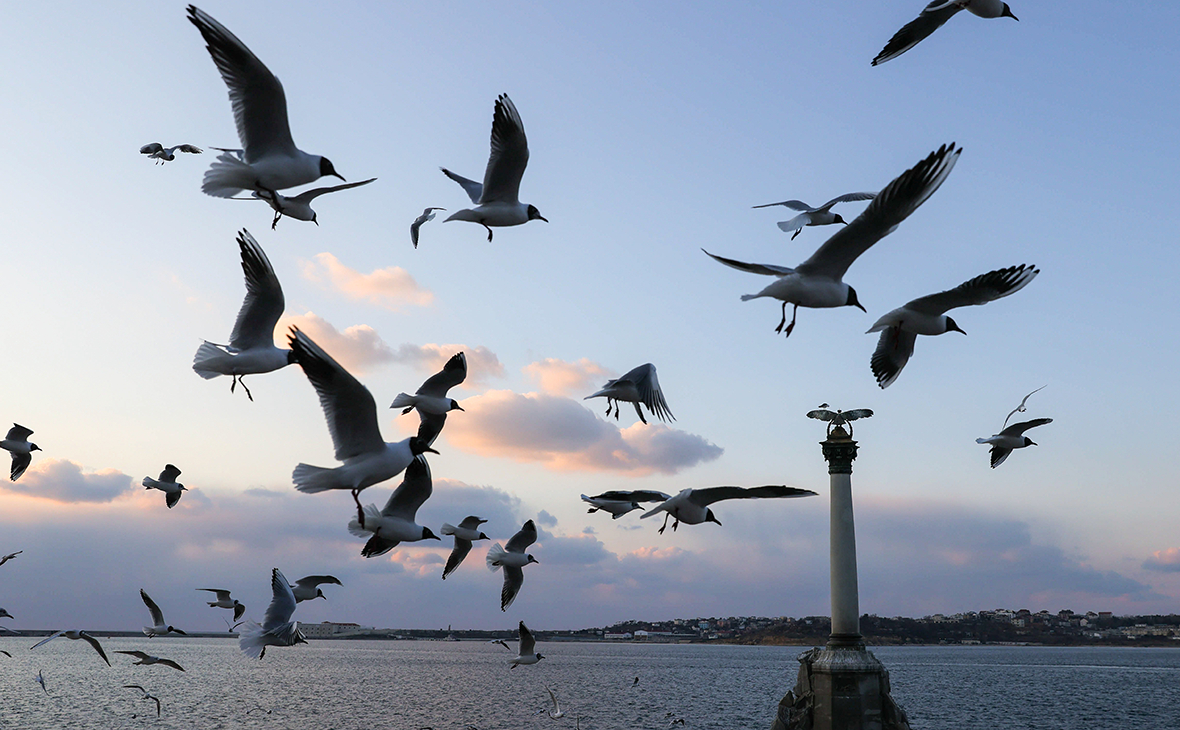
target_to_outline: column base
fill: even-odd
[[[800,667],[796,686],[781,701],[771,730],[910,730],[905,711],[891,699],[888,671],[864,645],[860,635],[833,635],[826,648],[807,651],[799,656]],[[833,640],[855,642],[859,646],[833,646]]]

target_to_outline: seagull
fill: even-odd
[[[192,5],[188,5],[188,18],[198,28],[206,43],[206,47],[228,88],[242,150],[224,150],[203,177],[202,191],[211,196],[229,198],[244,190],[263,190],[271,192],[310,183],[325,175],[332,175],[344,181],[327,158],[306,153],[296,147],[290,133],[285,96],[281,83],[267,68],[235,35],[206,13]]]
[[[297,327],[292,326],[289,341],[298,361],[317,392],[335,448],[335,458],[345,464],[335,468],[324,468],[301,463],[294,469],[293,480],[297,490],[307,493],[316,493],[332,489],[350,489],[357,507],[359,526],[364,527],[365,519],[358,495],[361,490],[397,476],[419,455],[425,452],[439,453],[415,435],[396,443],[384,443],[378,426],[375,401],[368,390]]]
[[[100,656],[110,667],[111,666],[109,660],[97,639],[92,636],[83,630],[62,630],[54,633],[31,647],[31,649],[35,649],[59,637],[63,637],[73,640],[81,639],[86,641]]]
[[[0,653],[4,654],[6,657],[11,658],[11,654],[6,650],[0,650]]]
[[[454,535],[454,546],[448,558],[442,576],[443,580],[460,565],[473,547],[473,541],[489,539],[486,534],[479,530],[479,526],[488,521],[475,516],[466,516],[457,527],[445,522],[440,529],[441,535]]]
[[[158,664],[171,667],[180,671],[186,671],[176,662],[169,659],[165,659],[139,651],[118,650],[114,653],[120,653],[134,657],[138,659],[133,665],[151,665]]]
[[[402,414],[408,414],[411,410],[418,409],[421,421],[418,437],[428,445],[432,444],[445,424],[447,413],[453,410],[464,410],[456,400],[446,397],[449,389],[464,382],[467,374],[467,361],[463,352],[459,352],[448,360],[441,371],[428,378],[417,391],[415,395],[400,393],[391,404],[391,408],[402,408]]]
[[[549,694],[554,708],[546,714],[552,719],[561,719],[565,714],[560,707],[555,693],[547,685],[543,685]]]
[[[146,700],[152,700],[156,703],[157,711],[157,717],[160,717],[161,708],[161,704],[159,699],[145,690],[142,686],[133,684],[124,684],[123,688],[132,688],[138,690],[142,693],[141,699]]]
[[[648,490],[635,490],[633,491],[609,491],[593,497],[582,494],[580,499],[593,506],[586,512],[591,513],[601,510],[612,514],[612,519],[616,519],[636,509],[641,509],[641,502],[661,502],[670,499],[670,495],[658,491]]]
[[[1015,414],[1019,412],[1021,413],[1026,412],[1026,404],[1029,397],[1048,385],[1047,384],[1036,389],[1024,397],[1018,407],[1009,413],[1004,422],[1004,427],[1006,427],[1010,418]],[[4,561],[0,561],[0,565],[2,565]]]
[[[423,211],[413,222],[410,227],[410,235],[415,250],[418,246],[420,227],[425,223],[435,218],[437,214],[433,211],[444,211],[447,209],[440,207],[426,207]]]
[[[324,194],[357,187],[371,183],[378,178],[371,178],[362,181],[327,187],[315,188],[290,197],[268,190],[255,190],[252,194],[255,199],[265,200],[275,212],[271,230],[276,230],[277,223],[283,215],[300,220],[309,221],[318,224],[316,213],[310,206],[311,201]]]
[[[947,310],[970,305],[981,305],[1010,295],[1025,287],[1040,271],[1033,266],[1023,264],[982,274],[952,289],[916,299],[882,316],[866,333],[882,332],[871,360],[871,368],[879,386],[884,389],[894,382],[912,355],[917,335],[939,335],[953,330],[965,334],[953,319],[945,315]]]
[[[139,151],[142,154],[148,155],[149,159],[155,159],[157,165],[164,164],[165,162],[174,160],[176,151],[195,154],[200,154],[204,151],[200,148],[190,144],[183,144],[167,148],[164,148],[159,142],[154,142],[141,147]]]
[[[509,660],[512,670],[520,665],[526,665],[535,664],[544,658],[542,654],[535,652],[535,639],[532,634],[522,621],[520,621],[518,630],[519,634],[519,650],[518,655]]]
[[[0,557],[0,566],[1,566],[18,555],[23,553],[23,550],[6,555]]]
[[[741,296],[742,301],[764,297],[782,300],[782,319],[775,330],[789,336],[794,326],[798,307],[819,308],[855,306],[864,311],[854,289],[841,280],[851,264],[871,246],[890,233],[938,189],[953,168],[961,152],[952,144],[941,147],[887,185],[856,219],[834,234],[807,260],[793,269],[785,266],[747,263],[705,253],[721,263],[744,271],[777,277],[775,281],[756,294]],[[794,305],[791,323],[787,326],[785,311],[787,303]]]
[[[369,504],[365,510],[364,524],[354,518],[348,525],[349,532],[356,537],[369,538],[361,553],[363,557],[369,558],[385,554],[402,542],[409,542],[440,538],[429,529],[415,523],[416,512],[432,494],[432,483],[430,469],[424,457],[419,456],[413,460],[406,469],[402,483],[395,489],[382,510],[378,511],[375,505]]]
[[[298,628],[298,623],[290,620],[298,602],[290,585],[279,569],[275,568],[272,571],[272,586],[273,598],[266,611],[262,625],[248,620],[246,628],[240,635],[239,644],[241,651],[251,658],[262,659],[267,646],[292,646],[299,643],[307,643],[305,638]]]
[[[167,464],[157,480],[144,476],[142,484],[146,489],[157,489],[163,491],[166,495],[166,504],[169,509],[173,508],[182,496],[182,492],[188,490],[185,486],[176,482],[176,478],[181,474],[181,470],[171,464]]]
[[[523,551],[537,540],[537,529],[532,519],[524,523],[522,527],[507,543],[506,548],[495,542],[486,555],[486,563],[489,569],[494,572],[502,566],[504,570],[504,581],[501,594],[501,608],[504,612],[513,602],[523,583],[524,576],[522,568],[527,564],[539,562],[531,554],[527,554]],[[527,654],[522,645],[521,656]],[[530,635],[529,640],[530,648],[532,641]]]
[[[149,637],[174,633],[182,635],[187,635],[186,633],[168,624],[164,619],[162,611],[158,606],[141,587],[140,594],[142,599],[149,611],[153,625],[149,627],[144,627],[142,632]]]
[[[493,234],[490,226],[516,226],[537,218],[548,223],[535,206],[519,202],[519,186],[529,158],[527,140],[520,116],[507,94],[501,94],[496,101],[491,136],[491,150],[483,183],[464,178],[445,168],[440,168],[445,175],[463,187],[476,207],[472,209],[462,209],[449,216],[445,221],[458,220],[480,223],[488,230],[488,241],[492,242]]]
[[[655,365],[648,363],[631,370],[619,378],[608,381],[602,389],[584,398],[584,400],[596,397],[606,397],[608,405],[606,416],[610,415],[612,404],[614,408],[617,421],[619,416],[618,401],[632,402],[642,423],[648,423],[639,407],[641,403],[647,407],[650,412],[662,421],[675,420],[668,407],[658,381]]]
[[[236,622],[245,611],[245,606],[236,599],[231,598],[229,590],[208,588],[196,589],[198,590],[212,592],[216,594],[216,600],[207,603],[211,607],[232,609],[234,614],[233,618]]]
[[[285,308],[285,301],[281,286],[265,253],[250,233],[243,228],[236,239],[239,245],[247,292],[233,329],[228,347],[206,341],[199,347],[194,358],[193,368],[202,378],[209,379],[222,375],[231,375],[231,394],[239,381],[252,402],[252,395],[243,380],[245,375],[267,373],[297,362],[292,350],[277,348],[274,343],[274,329]]]
[[[231,623],[230,621],[223,618],[223,620],[227,626],[227,633],[232,633],[245,621],[238,621],[235,623]]]
[[[1014,449],[1038,445],[1029,438],[1023,435],[1026,430],[1053,422],[1051,418],[1039,418],[1028,421],[1016,423],[1006,427],[999,433],[987,438],[977,438],[976,442],[980,444],[991,444],[990,457],[991,468],[995,468],[1004,462]]]
[[[342,585],[341,581],[336,577],[329,575],[311,575],[300,579],[294,584],[290,586],[297,603],[307,600],[312,600],[316,598],[326,598],[322,591],[318,586],[322,584],[329,584]]]
[[[505,649],[512,650],[510,646],[506,642],[504,639],[494,639],[489,641],[489,643],[496,644],[503,646]]]
[[[881,64],[902,54],[930,35],[954,15],[964,9],[979,17],[986,18],[1009,17],[1018,21],[1006,2],[999,0],[935,0],[926,6],[918,18],[903,26],[889,41],[882,50],[872,61],[872,67]]]
[[[43,675],[43,670],[39,669],[39,670],[34,680],[39,683],[46,695],[48,693],[47,689]]]
[[[791,237],[792,241],[798,236],[804,226],[817,226],[833,224],[848,224],[839,214],[831,213],[831,208],[838,203],[871,200],[876,197],[876,193],[866,192],[845,194],[837,197],[818,207],[812,207],[800,200],[789,200],[775,203],[753,206],[754,209],[776,206],[782,206],[803,212],[788,221],[782,221],[777,224],[782,232],[795,231]]]
[[[4,439],[0,441],[0,447],[10,452],[12,457],[12,463],[10,477],[12,481],[16,481],[25,471],[31,461],[31,452],[41,450],[38,446],[28,441],[28,436],[34,432],[27,428],[14,423]]]
[[[662,511],[666,512],[664,523],[658,532],[662,534],[666,528],[669,517],[676,518],[673,527],[674,532],[681,522],[691,525],[712,522],[721,525],[708,505],[722,500],[744,498],[786,498],[816,496],[814,491],[779,485],[772,485],[749,488],[730,486],[724,486],[699,489],[686,489],[640,516],[641,520]]]

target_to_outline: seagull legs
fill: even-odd
[[[491,228],[485,223],[480,223],[488,230],[488,236],[487,241],[490,243],[493,239],[493,232]]]
[[[802,228],[800,228],[795,231],[790,240],[794,240],[801,232]]]
[[[658,530],[658,534],[663,534],[667,526],[668,520],[672,513],[669,512],[665,512],[665,519],[662,527]],[[675,532],[675,527],[674,530]]]
[[[359,501],[359,490],[353,489],[351,492],[358,511],[358,523],[363,530],[365,526],[364,514],[363,509]]]
[[[795,325],[797,313],[798,304],[795,304],[793,310],[791,322],[785,327],[785,336],[789,337]],[[775,330],[776,333],[783,332],[784,324],[786,324],[786,318],[785,309],[788,303],[784,301],[782,305],[782,318]]]
[[[282,215],[281,211],[276,210],[274,218],[272,222],[272,231],[276,230],[277,222],[281,219]]]
[[[647,424],[647,422],[643,415],[638,402],[633,403],[638,416],[642,423]]]
[[[245,392],[246,392],[249,400],[253,402],[252,394],[244,382],[244,374],[234,374],[231,379],[231,394],[235,391],[236,384],[241,383]]]

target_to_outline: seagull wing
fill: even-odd
[[[163,145],[157,142],[154,142],[141,147],[139,151],[142,154],[151,155],[164,150]]]
[[[204,151],[200,148],[190,144],[182,144],[177,147],[178,150],[185,153],[198,154],[204,153],[202,152]]]
[[[35,649],[63,635],[67,632],[64,630],[60,630],[50,635],[31,647],[30,646],[30,650]]]
[[[1032,428],[1047,424],[1052,422],[1052,418],[1038,418],[1027,421],[1015,423],[1003,429],[1000,435],[1009,436],[1020,436],[1026,431]]]
[[[141,597],[148,609],[154,626],[161,626],[166,624],[161,610],[158,606],[142,588],[140,592]]]
[[[445,168],[439,168],[446,176],[460,185],[468,195],[473,204],[479,204],[483,193],[483,184],[479,182],[471,180],[456,174]]]
[[[1012,294],[1026,286],[1040,271],[1032,265],[1021,265],[992,271],[976,277],[952,289],[916,299],[904,306],[915,311],[932,314],[942,314],[951,309],[971,305],[981,305]]]
[[[167,464],[161,473],[159,479],[162,482],[170,482],[175,483],[176,478],[182,473],[178,468],[171,464]]]
[[[242,229],[237,238],[239,246],[247,293],[238,314],[230,340],[230,346],[235,350],[243,350],[262,346],[273,345],[275,327],[285,308],[285,301],[281,286],[265,253],[247,229]]]
[[[917,337],[916,333],[908,332],[898,327],[890,327],[881,332],[877,346],[871,358],[871,369],[878,384],[883,390],[896,380],[912,355]]]
[[[170,509],[176,505],[184,492],[177,490],[179,491],[170,492],[166,494],[166,506]]]
[[[166,659],[159,659],[157,663],[160,664],[171,667],[180,671],[185,671],[183,667],[176,662],[172,660]]]
[[[31,454],[25,453],[19,453],[13,452],[10,476],[11,481],[16,481],[25,471],[31,462]]]
[[[601,499],[611,501],[636,502],[661,502],[670,499],[670,495],[658,491],[650,490],[636,490],[632,491],[618,490],[611,490],[589,499]]]
[[[619,380],[629,380],[634,382],[644,405],[661,420],[675,420],[668,407],[659,384],[655,366],[650,362],[634,369],[623,376]]]
[[[109,666],[112,666],[106,654],[98,640],[84,631],[79,631],[79,637],[87,642],[100,656]]]
[[[28,437],[33,434],[32,430],[14,423],[7,433],[6,438],[7,440],[26,441]]]
[[[523,584],[524,576],[522,568],[506,565],[503,566],[504,576],[504,580],[501,593],[501,608],[503,612],[513,603],[519,591]],[[522,647],[522,655],[525,653]],[[531,650],[527,653],[532,653]]]
[[[341,581],[336,577],[329,575],[310,575],[302,578],[297,581],[295,585],[313,589],[322,584],[331,584],[342,585]]]
[[[827,276],[839,281],[853,262],[869,248],[892,231],[938,189],[953,168],[962,150],[952,144],[942,146],[888,184],[859,216],[835,233],[806,261],[797,267],[799,273]]]
[[[231,591],[223,589],[202,588],[197,590],[212,592],[214,592],[218,601],[227,601],[231,600]]]
[[[290,200],[304,204],[308,204],[317,197],[329,193],[357,187],[368,184],[376,180],[378,178],[371,178],[366,180],[332,186],[310,189],[290,198]]]
[[[378,426],[375,400],[367,389],[298,328],[292,327],[288,340],[297,360],[317,392],[334,443],[336,460],[343,461],[363,453],[377,452],[386,448]]]
[[[473,546],[471,541],[456,536],[454,540],[454,546],[447,560],[442,577],[444,579],[460,565],[469,553]]]
[[[786,221],[781,221],[776,224],[782,232],[791,232],[802,228],[810,224],[813,221],[811,212],[804,212]]]
[[[522,528],[509,539],[505,545],[505,551],[510,552],[523,553],[525,549],[534,543],[538,536],[536,527],[534,522],[530,519],[523,524]]]
[[[748,263],[726,258],[712,254],[702,248],[702,251],[715,260],[721,263],[736,269],[752,273],[777,276],[785,276],[794,273],[795,269],[783,266],[768,264],[760,264]]]
[[[518,627],[519,639],[519,652],[521,656],[530,655],[535,653],[535,638],[529,629],[524,624],[521,620]]]
[[[466,517],[459,523],[459,527],[466,529],[474,530],[487,521],[476,516],[472,515]]]
[[[416,392],[415,394],[436,397],[444,397],[450,388],[460,384],[465,380],[467,373],[467,361],[463,352],[459,352],[448,360],[441,371],[428,378]]]
[[[279,569],[275,568],[272,571],[272,589],[273,597],[266,611],[262,625],[265,630],[269,631],[289,623],[296,606],[295,597],[289,584]]]
[[[778,206],[783,206],[792,209],[802,211],[807,211],[814,210],[811,206],[801,201],[792,199],[790,200],[767,204],[752,206],[754,209]]]
[[[930,35],[954,15],[962,9],[961,5],[943,0],[933,0],[917,18],[904,26],[894,34],[882,50],[872,61],[873,67],[902,54]]]
[[[842,195],[832,199],[815,209],[815,211],[823,211],[828,210],[836,204],[846,202],[852,202],[870,200],[874,199],[878,193],[868,192],[856,192]]]
[[[129,650],[116,650],[115,653],[120,653],[132,656],[141,660],[147,659],[150,655],[144,652],[136,650],[133,651]]]
[[[432,484],[431,473],[426,459],[418,455],[405,470],[403,481],[394,491],[381,512],[384,516],[401,518],[413,522],[420,507],[432,495]]]
[[[738,498],[787,498],[811,496],[816,496],[816,492],[809,490],[779,485],[769,485],[760,487],[746,488],[731,486],[725,486],[700,489],[694,489],[689,496],[689,501],[703,507],[719,501]]]
[[[997,467],[1005,461],[1007,457],[1014,451],[1010,448],[997,445],[993,445],[989,452],[990,456],[990,465],[993,469]]]
[[[281,83],[257,57],[235,35],[206,13],[190,4],[187,9],[190,21],[197,27],[207,44],[207,49],[228,88],[239,138],[244,148],[245,160],[251,162],[269,154],[282,153],[292,156],[298,151],[290,134],[285,96]]]
[[[447,414],[430,414],[420,411],[420,423],[417,435],[427,446],[431,446],[440,434],[445,424]]]
[[[519,202],[519,187],[529,159],[527,140],[521,119],[513,103],[506,94],[501,94],[496,102],[491,135],[491,151],[484,177],[482,194],[478,203],[502,202],[515,204]]]

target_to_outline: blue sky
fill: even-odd
[[[179,627],[223,628],[194,588],[228,587],[260,617],[273,566],[290,576],[332,572],[346,584],[295,617],[392,626],[577,627],[640,617],[827,614],[826,468],[819,449],[824,427],[803,415],[822,402],[877,412],[855,430],[862,447],[855,471],[863,611],[890,616],[1007,607],[1175,613],[1180,593],[1174,441],[1177,287],[1177,50],[1178,7],[1077,2],[1066,15],[1032,3],[1013,8],[1020,22],[960,15],[907,54],[873,69],[868,62],[923,3],[730,4],[344,3],[202,3],[284,81],[296,144],[329,157],[346,178],[377,183],[318,199],[319,226],[285,218],[272,233],[266,205],[209,198],[198,189],[211,152],[155,167],[136,150],[145,143],[238,146],[225,88],[181,4],[9,8],[0,46],[7,170],[0,199],[6,226],[0,297],[6,316],[0,419],[29,426],[42,449],[21,481],[0,486],[0,552],[26,551],[0,570],[0,602],[22,627],[136,628],[146,617],[137,590],[145,587]],[[346,529],[352,504],[346,494],[300,495],[289,480],[296,462],[333,466],[331,441],[314,392],[298,367],[250,378],[255,403],[190,371],[200,340],[225,341],[244,292],[235,235],[247,227],[268,253],[286,293],[287,316],[354,371],[383,407],[463,348],[472,370],[431,464],[436,490],[419,515],[431,528],[479,513],[497,541],[533,517],[543,530],[520,597],[505,615],[498,610],[499,577],[481,565],[485,542],[447,582],[439,580],[447,547],[410,545],[367,561]],[[809,228],[793,241],[773,225],[790,211],[750,206],[794,197],[817,203],[846,192],[879,189],[941,144],[955,141],[965,150],[947,181],[907,222],[854,263],[846,277],[867,309],[802,310],[790,339],[774,335],[778,302],[738,300],[769,281],[718,265],[700,252],[789,266],[805,260],[833,229]],[[465,207],[467,197],[437,167],[478,179],[486,162],[493,101],[506,91],[522,114],[532,154],[520,194],[550,220],[486,234],[475,224],[427,222],[415,251],[406,228],[424,206]],[[923,337],[899,381],[881,392],[867,365],[877,336],[863,334],[881,313],[989,270],[1033,263],[1043,272],[1016,296],[954,313],[968,336]],[[773,483],[816,489],[821,497],[777,503],[723,503],[721,522],[657,535],[655,521],[586,514],[580,493]],[[648,427],[602,417],[602,401],[581,401],[606,379],[653,361],[676,422]],[[996,471],[974,438],[993,434],[1023,395],[1041,385],[1025,416],[1055,419]],[[173,462],[190,490],[173,511],[138,482]],[[408,435],[415,416],[380,413],[387,441]],[[381,505],[395,482],[364,493]]]

